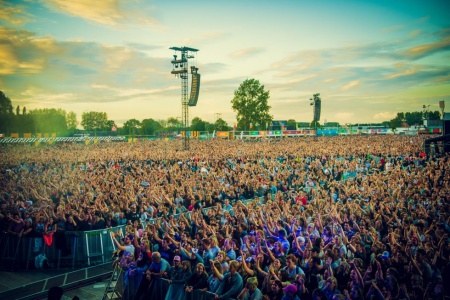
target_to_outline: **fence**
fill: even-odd
[[[21,237],[3,232],[0,238],[0,250],[1,256],[0,267],[3,269],[24,269],[28,270],[30,266],[35,267],[36,257],[40,254],[44,254],[49,264],[53,268],[70,267],[70,268],[90,266],[94,264],[104,263],[112,260],[112,252],[117,249],[110,235],[110,229],[101,229],[103,230],[81,231],[75,231],[59,232],[55,233],[53,242],[49,247],[45,244],[42,237]],[[121,230],[125,235],[125,225],[114,228],[114,231]]]
[[[170,284],[169,285],[169,280],[162,278],[155,278],[152,282],[150,288],[145,292],[147,297],[144,299],[164,299],[168,292]],[[182,297],[182,300],[214,300],[216,294],[207,291],[199,290],[194,290],[188,293],[184,293],[186,297]],[[139,282],[135,282],[127,280],[127,284],[123,286],[124,290],[121,294],[123,300],[133,299],[137,290],[139,286]],[[121,281],[123,282],[126,275],[122,275]],[[177,299],[170,299],[173,300],[179,300]],[[231,298],[230,298],[230,300],[235,300]]]

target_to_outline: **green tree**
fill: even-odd
[[[430,112],[432,111],[428,112],[428,119],[431,120],[440,120],[441,118],[441,113],[438,111]]]
[[[287,122],[287,130],[296,130],[297,128],[297,124],[295,120],[293,119],[289,119]]]
[[[178,118],[174,117],[169,117],[167,120],[167,127],[171,128],[172,129],[177,129],[182,127],[182,123],[181,122]]]
[[[215,126],[215,122],[213,125],[213,123],[205,122],[205,131],[209,132],[207,133],[211,133],[215,130],[218,131]]]
[[[123,127],[125,134],[132,135],[134,135],[139,134],[139,130],[141,127],[141,123],[139,120],[135,119],[130,119],[125,122]]]
[[[76,113],[71,111],[71,112],[68,113],[66,117],[66,121],[67,129],[72,132],[76,130],[79,123],[77,120],[77,116]]]
[[[395,132],[397,128],[402,126],[402,124],[405,119],[405,114],[403,113],[397,113],[397,116],[393,119],[389,121],[389,128],[393,130],[395,134]]]
[[[222,118],[218,118],[214,124],[214,129],[217,131],[226,131],[230,130],[230,128],[226,122]]]
[[[406,112],[405,115],[405,119],[407,124],[411,126],[414,125],[422,125],[423,123],[423,112]]]
[[[13,118],[12,114],[8,113],[12,110],[12,103],[9,97],[7,97],[1,90],[0,92],[0,133],[6,134],[7,136],[11,133],[11,129]]]
[[[117,126],[115,122],[116,121],[111,120],[107,120],[105,124],[105,126],[104,131],[108,132],[112,131],[112,128],[115,127],[117,128]]]
[[[191,122],[191,126],[190,126],[192,131],[205,131],[206,129],[205,124],[206,126],[206,122],[199,118],[200,117],[194,117]]]
[[[241,83],[238,89],[234,91],[234,97],[231,101],[233,111],[237,112],[236,118],[237,120],[237,130],[246,130],[250,129],[250,123],[254,127],[258,124],[263,124],[270,123],[273,117],[269,113],[271,106],[268,105],[268,100],[270,97],[269,91],[265,91],[263,85],[261,85],[259,81],[255,79],[248,79]]]
[[[66,113],[63,109],[51,109],[45,108],[43,109],[38,109],[30,110],[29,114],[33,120],[34,127],[34,132],[41,133],[53,133],[66,134],[67,130]]]
[[[327,122],[327,127],[338,127],[341,125],[337,122]]]
[[[107,114],[104,112],[96,112],[92,111],[90,112],[84,112],[82,115],[82,119],[81,124],[85,130],[90,131],[94,131],[94,132],[96,136],[97,132],[102,130],[106,127],[106,123],[108,119]]]
[[[12,111],[12,103],[9,97],[7,97],[1,90],[0,92],[0,114],[4,115]]]
[[[162,127],[160,123],[150,118],[151,119],[143,119],[141,123],[144,136],[145,135],[154,135],[158,130],[162,129]]]

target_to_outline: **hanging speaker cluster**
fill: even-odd
[[[317,122],[318,121],[320,120],[321,110],[321,100],[319,99],[315,99],[314,102],[314,112],[313,121]]]
[[[196,73],[193,73],[192,75],[191,86],[190,96],[188,104],[190,106],[196,106],[198,101],[200,85],[200,74]]]

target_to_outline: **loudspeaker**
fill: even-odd
[[[196,105],[198,101],[200,84],[200,74],[196,73],[194,74],[192,74],[191,89],[190,96],[188,104],[190,106],[196,106]]]
[[[314,101],[314,116],[313,121],[317,122],[318,121],[320,120],[321,108],[321,101],[322,100],[318,99]]]
[[[443,135],[450,135],[450,120],[443,120]]]

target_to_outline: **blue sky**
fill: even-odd
[[[172,46],[199,48],[196,58],[190,61],[198,67],[202,78],[198,106],[190,109],[190,118],[197,117],[213,122],[218,114],[231,125],[236,121],[230,103],[235,89],[247,78],[257,78],[270,92],[269,104],[274,119],[312,120],[312,110],[308,100],[315,93],[322,93],[322,114],[320,122],[361,123],[380,122],[393,118],[397,112],[418,111],[426,104],[433,110],[439,110],[439,100],[450,100],[450,22],[448,18],[449,1],[333,1],[329,0],[227,1],[74,0],[0,1],[0,89],[11,98],[14,106],[26,106],[27,110],[52,107],[76,112],[80,121],[82,112],[91,111],[107,112],[109,118],[120,124],[131,118],[141,119],[152,118],[157,120],[181,116],[181,95],[180,80],[171,75]]]

